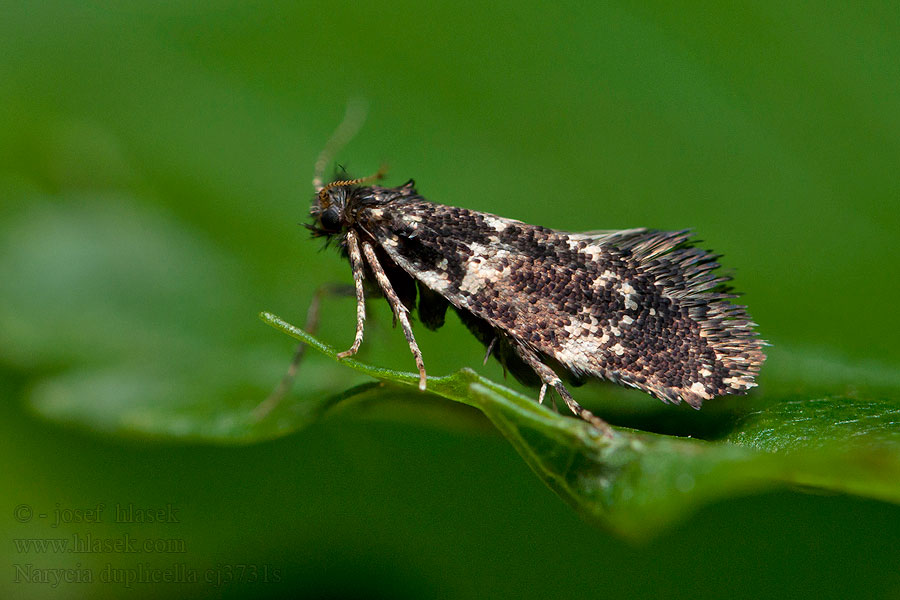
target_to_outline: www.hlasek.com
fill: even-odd
[[[103,538],[94,536],[90,533],[82,534],[74,533],[71,537],[61,538],[17,538],[13,540],[17,554],[61,554],[68,553],[75,554],[106,553],[186,553],[186,548],[185,540],[180,538],[136,538],[126,533],[120,536]]]

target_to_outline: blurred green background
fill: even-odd
[[[763,336],[774,344],[756,398],[723,403],[764,402],[766,390],[802,390],[835,381],[899,388],[898,235],[900,231],[900,14],[895,3],[699,3],[685,7],[659,3],[408,3],[74,2],[0,3],[0,391],[2,597],[317,597],[801,597],[900,597],[900,508],[873,501],[779,489],[715,503],[642,545],[631,545],[583,522],[540,482],[478,412],[432,398],[351,406],[300,432],[252,445],[207,444],[200,439],[230,436],[233,412],[249,410],[279,381],[294,342],[257,319],[267,309],[300,325],[317,284],[350,280],[349,267],[297,226],[307,219],[313,162],[353,96],[369,101],[367,125],[337,159],[354,174],[368,174],[387,161],[392,185],[413,177],[426,198],[562,229],[693,228],[732,270]],[[49,569],[192,569],[230,583],[23,583],[16,568]],[[499,366],[479,366],[483,350],[452,316],[441,332],[416,331],[431,375],[469,366],[500,382]],[[181,539],[186,552],[67,554],[25,552],[14,540],[64,537],[81,532],[100,538]],[[688,422],[706,415],[664,406],[637,393],[595,384],[578,392],[584,402],[625,425],[639,413]],[[379,366],[412,370],[412,361],[385,305],[377,303],[361,358]],[[334,393],[365,379],[321,357],[309,356],[296,395]],[[339,348],[353,341],[354,300],[342,299],[324,306],[320,337]],[[155,413],[117,411],[122,404],[180,409],[185,403],[210,426],[195,437],[190,420],[168,422],[166,435],[153,435]],[[114,505],[176,509],[179,523],[125,524],[111,522]],[[54,510],[90,508],[104,503],[102,523],[52,525]],[[236,580],[240,565],[257,568],[258,580]]]

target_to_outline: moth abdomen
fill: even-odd
[[[438,293],[432,290],[420,282],[418,282],[419,299],[418,306],[418,311],[419,319],[426,328],[435,331],[444,325],[446,312],[449,306],[449,302],[442,296]]]

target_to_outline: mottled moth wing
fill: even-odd
[[[754,378],[764,360],[763,346],[744,307],[732,303],[722,284],[729,278],[714,273],[716,256],[690,245],[688,231],[668,232],[642,229],[568,233],[474,211],[425,201],[409,186],[394,189],[375,187],[356,213],[356,224],[375,239],[392,261],[428,289],[423,293],[446,298],[465,319],[466,312],[495,330],[502,338],[524,344],[578,377],[597,377],[644,390],[667,402],[685,401],[695,407],[716,395],[744,393],[755,385]],[[443,310],[421,310],[420,317],[432,328],[443,322]],[[482,342],[489,343],[490,332],[484,332]]]

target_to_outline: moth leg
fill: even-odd
[[[306,350],[306,344],[299,343],[286,373],[273,392],[253,409],[253,416],[255,420],[259,421],[269,414],[280,402],[290,389]],[[329,284],[325,284],[317,288],[309,305],[304,330],[311,334],[315,334],[318,326],[321,301],[325,295],[346,295],[348,286]]]
[[[392,308],[395,316],[400,322],[410,349],[414,357],[420,375],[419,388],[423,392],[426,388],[426,373],[421,352],[414,337],[408,317],[408,310],[399,299],[375,254],[373,247],[367,242],[363,242],[363,250],[366,259],[374,274],[379,285]]]
[[[486,365],[497,342],[498,338],[494,337],[491,341],[487,347],[485,355],[483,361],[483,365]]]
[[[363,259],[360,251],[357,236],[353,230],[348,230],[346,241],[351,264],[355,287],[357,303],[357,322],[355,338],[351,348],[337,354],[337,358],[341,359],[355,355],[358,351],[363,340],[365,317],[366,319],[364,287],[363,289],[364,275]]]
[[[543,404],[548,386],[545,382],[541,387],[538,400],[539,404]],[[559,409],[557,405],[556,399],[551,394],[550,399],[552,403],[553,410],[557,413],[559,413]]]
[[[560,378],[546,365],[542,362],[534,351],[518,343],[511,344],[516,352],[523,361],[534,370],[543,383],[541,397],[546,387],[550,386],[558,393],[572,413],[591,424],[602,433],[605,437],[610,438],[614,437],[614,432],[607,423],[579,405],[570,394],[563,384]]]

